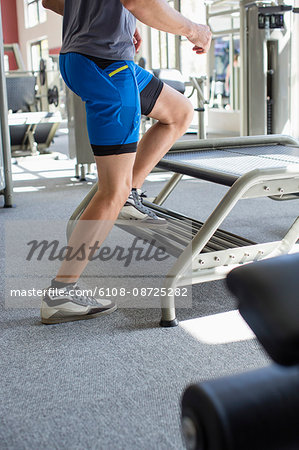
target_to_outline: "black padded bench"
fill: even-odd
[[[189,386],[185,391],[182,398],[182,424],[188,450],[295,450],[299,448],[299,272],[299,253],[279,256],[234,269],[227,277],[228,287],[237,298],[240,312],[255,333],[260,342],[270,356],[278,364],[234,376],[205,381]]]

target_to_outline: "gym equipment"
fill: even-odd
[[[272,358],[281,365],[293,365],[293,367],[285,367],[274,365],[247,373],[203,382],[189,386],[185,391],[182,398],[182,429],[187,449],[192,450],[294,450],[299,448],[299,301],[298,293],[299,289],[299,254],[291,254],[268,259],[234,269],[228,274],[227,281],[228,286],[238,299],[240,312],[256,334],[258,339]]]
[[[8,109],[14,112],[21,112],[34,111],[38,110],[38,102],[45,104],[46,101],[45,109],[48,110],[50,105],[59,106],[59,91],[57,85],[55,85],[51,88],[47,88],[46,83],[46,78],[42,80],[43,84],[40,84],[40,90],[42,89],[46,92],[45,94],[37,93],[36,88],[38,79],[40,83],[41,83],[42,72],[40,72],[37,78],[33,73],[27,72],[18,72],[16,73],[10,72],[6,77],[8,104]],[[46,71],[42,76],[46,77]]]
[[[193,88],[192,93],[187,97],[190,98],[195,91],[197,95],[197,103],[198,105],[195,111],[198,112],[198,126],[197,135],[198,139],[206,139],[205,118],[205,106],[206,102],[204,94],[204,88],[206,81],[205,75],[200,77],[190,77],[190,84]]]
[[[163,82],[179,92],[183,94],[185,93],[185,85],[183,77],[180,71],[179,71],[175,69],[153,69],[153,74]]]
[[[140,57],[138,63],[139,66],[145,69],[146,65],[146,59],[144,57]]]
[[[50,106],[53,105],[57,109],[60,105],[60,94],[63,91],[60,73],[57,66],[59,64],[50,60],[46,61],[42,59],[40,61],[40,69],[37,73],[37,85],[38,89],[35,97],[37,101],[38,106],[38,110],[45,111],[49,111],[53,112],[54,108]],[[62,102],[62,112],[63,110],[63,100]]]
[[[223,0],[207,1],[206,12],[207,21],[211,29],[214,37],[208,57],[209,61],[208,68],[209,73],[208,80],[210,96],[210,107],[208,111],[209,132],[216,133],[237,133],[245,136],[267,134],[290,134],[298,137],[298,123],[299,67],[296,62],[299,34],[299,23],[298,8],[293,7],[294,1],[259,1],[243,0],[237,1]],[[223,108],[223,97],[221,91],[217,91],[217,81],[215,68],[223,89],[227,75],[229,76],[229,106],[227,110]]]
[[[276,5],[265,2],[251,2],[251,0],[244,0],[240,6],[241,66],[242,100],[241,98],[242,111],[241,120],[242,134],[247,135],[285,133],[290,133],[293,118],[290,114],[292,97],[295,93],[295,82],[291,84],[289,80],[297,78],[291,59],[291,47],[297,45],[292,40],[293,31],[295,30],[294,13],[292,4],[285,4],[279,1]]]
[[[46,64],[43,58],[41,58],[40,61],[39,70],[40,68],[39,77],[40,85],[43,86],[45,85],[46,81]]]
[[[59,93],[58,88],[55,84],[53,87],[54,88],[49,88],[48,91],[48,101],[49,105],[54,104],[55,107],[58,107],[59,103]]]
[[[222,135],[225,136],[236,136],[240,135],[240,85],[239,80],[240,68],[235,58],[236,53],[239,49],[240,32],[240,6],[239,2],[232,2],[228,0],[206,1],[206,20],[211,29],[213,36],[210,50],[207,56],[208,60],[207,71],[208,69],[207,84],[209,95],[209,107],[207,111],[208,133],[212,136]]]
[[[184,94],[187,86],[192,86],[192,91],[188,98],[190,98],[196,91],[197,97],[197,102],[198,106],[194,110],[199,113],[198,128],[198,139],[205,139],[206,136],[205,132],[204,117],[205,105],[206,103],[204,95],[204,85],[206,81],[206,76],[198,77],[190,77],[190,82],[185,83],[182,75],[180,71],[173,69],[158,69],[153,71],[154,75],[160,79],[166,84],[170,86],[174,89],[183,94]]]
[[[94,164],[94,156],[89,141],[87,126],[85,105],[81,98],[74,93],[66,86],[66,98],[68,117],[69,141],[69,154],[71,159],[76,158],[77,162],[75,168],[75,176],[82,181],[86,181],[86,166],[89,173],[90,164]]]
[[[238,308],[243,317],[252,329],[267,352],[276,363],[284,365],[290,365],[299,364],[299,254],[295,253],[265,260],[246,266],[240,267],[227,275],[227,283],[230,290],[239,300]]]
[[[11,154],[8,123],[7,113],[8,109],[7,104],[7,95],[5,74],[4,67],[4,55],[1,10],[1,4],[0,7],[0,123],[1,127],[0,140],[0,195],[4,195],[4,207],[12,207],[13,203],[13,186],[12,181],[11,158]]]
[[[299,189],[299,143],[291,137],[274,135],[272,136],[255,136],[235,138],[183,141],[177,142],[156,167],[175,173],[152,203],[144,200],[145,205],[151,207],[156,214],[167,219],[169,223],[168,228],[142,230],[144,239],[156,241],[156,245],[162,245],[169,253],[178,258],[166,277],[164,286],[168,293],[172,288],[225,278],[231,269],[239,265],[272,256],[288,253],[299,238],[299,216],[281,241],[262,243],[256,243],[218,228],[239,200],[248,198],[269,197],[276,199],[298,199]],[[230,188],[204,223],[163,207],[162,205],[175,188],[184,174],[200,179],[220,184]],[[161,299],[162,313],[161,326],[176,326],[178,323],[175,312],[175,299],[173,295],[166,295]],[[84,210],[97,189],[96,184],[70,217],[67,231],[69,236],[74,225]],[[192,240],[185,230],[192,225]],[[134,226],[130,225],[129,232],[133,234]],[[279,222],[279,209],[276,217]],[[142,231],[138,230],[139,237]]]
[[[6,71],[7,83],[8,106],[13,112],[42,111],[48,111],[53,112],[53,108],[49,108],[51,104],[58,108],[60,99],[59,96],[59,89],[61,77],[59,71],[56,67],[57,63],[40,59],[39,70],[35,71],[26,70],[24,64],[20,50],[19,45],[15,44],[4,44],[5,51],[13,52],[17,64],[18,70]],[[50,67],[47,70],[47,63]]]
[[[182,404],[182,430],[188,450],[296,450],[299,446],[299,367],[285,368],[277,366],[271,366],[266,368],[239,375],[204,382],[188,387],[183,395]]]
[[[36,83],[36,77],[27,73],[26,75],[10,75],[6,77],[7,93],[8,105],[8,109],[15,113],[16,112],[29,112],[35,109],[35,105],[36,101],[35,99],[36,93],[35,89]]]
[[[37,100],[42,100],[43,96],[36,94],[36,84],[37,80],[35,76],[30,74],[22,75],[19,74],[15,75],[11,74],[6,77],[8,104],[8,109],[14,112],[25,112],[30,111],[34,112],[37,108]],[[48,105],[52,104],[57,108],[59,104],[59,93],[58,88],[55,84],[53,87],[47,89],[47,101]]]
[[[9,114],[8,119],[12,155],[17,156],[33,155],[38,152],[42,153],[49,147],[60,124],[62,119],[59,110],[54,113],[44,112],[33,112]]]
[[[151,72],[164,83],[168,85],[182,94],[185,94],[186,88],[188,86],[192,87],[192,91],[188,96],[189,99],[195,92],[197,95],[197,106],[194,110],[199,113],[198,116],[198,122],[197,135],[198,139],[205,139],[206,135],[205,130],[205,117],[204,119],[205,105],[206,103],[204,95],[204,86],[206,82],[206,76],[198,77],[190,77],[190,82],[185,82],[181,72],[175,69],[155,69]],[[150,119],[147,117],[143,117],[143,120],[141,124],[141,133],[142,137],[146,131],[145,121]],[[153,122],[153,119],[150,120]]]

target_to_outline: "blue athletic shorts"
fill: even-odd
[[[60,70],[66,85],[84,101],[86,107],[87,125],[90,142],[95,156],[136,152],[139,133],[141,114],[148,115],[152,109],[163,87],[163,83],[148,72],[131,61],[114,61],[102,70],[95,62],[86,56],[73,52],[60,55]]]

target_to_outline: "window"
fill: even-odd
[[[210,107],[220,108],[224,108],[228,110],[240,110],[240,16],[239,9],[236,4],[232,3],[225,7],[217,2],[211,3],[207,6],[207,13],[213,34],[213,39],[210,52],[208,54],[209,71]]]
[[[31,56],[32,70],[34,71],[38,71],[40,67],[40,60],[43,59],[46,61],[48,58],[48,41],[45,39],[40,41],[32,43],[31,46]]]
[[[150,30],[151,38],[151,51],[150,49],[151,56],[152,68],[175,68],[181,71],[186,78],[189,78],[189,74],[203,75],[205,70],[205,64],[203,64],[203,57],[197,58],[192,50],[192,46],[188,40],[184,37],[174,35],[170,33],[165,33],[152,29]],[[167,0],[169,5],[173,8],[181,12],[185,16],[191,19],[205,22],[205,7],[204,2],[200,2],[197,0]]]
[[[181,66],[181,70],[186,79],[191,75],[201,76],[206,74],[206,64],[205,60],[206,58],[203,54],[202,56],[196,55],[192,49],[193,45],[186,39],[188,38],[182,36],[180,40],[181,44],[180,52],[181,60],[180,62]],[[203,2],[196,0],[185,0],[180,2],[180,11],[184,16],[189,18],[199,23],[205,23],[205,6]]]
[[[42,5],[42,0],[24,0],[25,16],[25,23],[27,28],[33,27],[41,23],[46,21],[46,12]]]
[[[170,34],[153,29],[151,29],[151,46],[152,68],[177,68],[176,53],[176,47],[175,36],[172,34]],[[175,8],[175,4],[174,0],[168,0],[169,5],[173,8]]]

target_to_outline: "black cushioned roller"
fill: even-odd
[[[182,428],[188,450],[299,450],[299,253],[274,258],[238,267],[227,276],[228,287],[238,298],[240,312],[270,356],[281,365],[275,365],[251,372],[192,385],[185,390],[182,400]]]
[[[269,367],[238,375],[205,382],[188,387],[184,393],[182,400],[182,425],[188,450],[299,450],[299,366],[289,368],[274,365]]]
[[[227,279],[228,288],[237,296],[239,303],[239,311],[254,332],[261,343],[275,362],[285,365],[299,364],[299,254],[294,254],[276,257],[239,267],[228,274]]]

